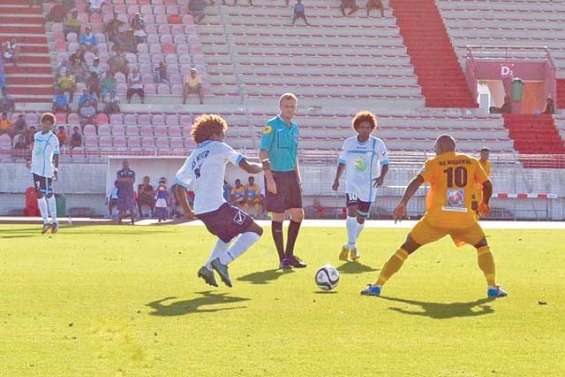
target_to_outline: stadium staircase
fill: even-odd
[[[426,106],[434,107],[476,108],[478,106],[469,89],[441,16],[434,0],[391,0],[390,4],[392,8],[409,54],[425,98]]]
[[[18,63],[17,67],[10,63],[4,61],[4,67],[6,78],[7,93],[13,97],[17,103],[50,103],[52,99],[53,87],[53,78],[44,19],[42,9],[36,6],[30,7],[29,0],[0,0],[0,42],[3,43],[13,38],[19,46]]]
[[[525,167],[562,167],[565,160],[565,144],[556,126],[555,121],[552,115],[512,114],[504,114],[504,124],[514,142],[514,146],[520,155],[529,155],[526,157],[522,157],[521,160]],[[535,155],[543,155],[558,155],[554,159],[539,161]]]

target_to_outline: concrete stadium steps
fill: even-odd
[[[543,154],[556,155],[556,160],[554,165],[549,166],[546,161],[542,165],[534,160],[530,159],[526,157],[522,158],[523,164],[528,167],[562,167],[565,160],[565,144],[556,126],[555,121],[552,115],[509,114],[504,114],[504,125],[509,131],[510,136],[514,142],[514,147],[521,155],[530,155]]]
[[[41,7],[30,7],[29,0],[0,0],[0,41],[4,42],[9,39],[14,38],[19,46],[19,52],[17,56],[17,67],[10,63],[5,62],[6,83],[7,91],[19,104],[32,103],[51,103],[53,92],[53,81],[50,54],[45,27],[45,22]]]
[[[333,106],[347,103],[351,106],[366,107],[368,101],[384,107],[420,108],[424,105],[422,95],[404,46],[390,11],[386,10],[386,17],[382,18],[375,13],[368,19],[362,9],[351,17],[342,17],[338,6],[328,6],[327,1],[313,0],[306,4],[306,13],[314,26],[310,27],[299,24],[290,28],[291,7],[265,0],[255,0],[252,8],[243,3],[236,7],[219,5],[208,7],[205,19],[197,28],[211,77],[235,78],[246,104],[258,107],[268,105],[284,91],[293,90],[301,99],[301,103],[310,106]]]
[[[424,95],[426,99],[426,106],[433,107],[451,107],[474,108],[478,107],[467,85],[463,72],[455,54],[439,12],[433,0],[391,0],[391,5],[394,11],[398,26],[405,43]]]
[[[460,62],[464,61],[466,45],[475,45],[527,47],[534,47],[547,46],[558,70],[557,76],[565,79],[565,14],[563,2],[536,0],[487,0],[477,1],[455,0],[438,0],[437,4],[456,49]]]

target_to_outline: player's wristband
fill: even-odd
[[[262,163],[263,170],[271,170],[271,161],[269,159],[265,159],[261,161]]]

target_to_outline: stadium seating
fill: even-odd
[[[13,38],[19,47],[17,67],[10,63],[5,63],[5,68],[7,93],[13,97],[16,101],[30,103],[36,102],[43,103],[52,101],[52,83],[53,83],[44,17],[39,7],[30,7],[27,1],[17,0],[1,0],[0,5],[0,44]]]

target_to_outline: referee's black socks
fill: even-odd
[[[288,229],[288,233],[286,249],[286,256],[292,256],[294,253],[294,248],[297,237],[300,229],[301,223],[302,222],[295,222],[291,220]]]
[[[283,223],[281,222],[272,221],[271,229],[272,231],[272,235],[279,257],[280,262],[284,259],[285,255],[284,251],[283,228]]]

